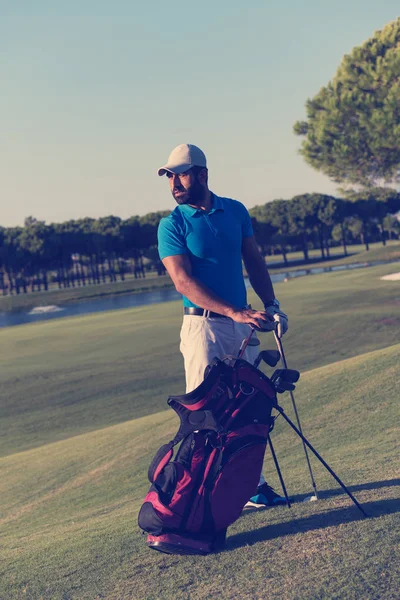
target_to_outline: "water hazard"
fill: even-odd
[[[110,297],[100,298],[96,300],[85,301],[52,307],[40,307],[29,312],[0,312],[0,327],[6,327],[47,320],[99,312],[123,309],[178,300],[182,297],[173,288]],[[373,266],[369,263],[353,263],[353,264],[311,268],[275,274],[271,274],[272,283],[276,283],[303,276],[322,273],[362,268]],[[392,261],[380,261],[372,264],[388,264]],[[249,282],[246,278],[246,286],[249,287]]]

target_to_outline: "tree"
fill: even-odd
[[[305,261],[309,262],[309,256],[308,252],[309,248],[309,236],[316,229],[318,222],[317,214],[318,208],[318,194],[305,194],[295,196],[290,202],[290,207],[289,214],[292,230],[298,237],[302,246]],[[323,248],[322,246],[321,252],[324,259]]]
[[[348,254],[347,249],[347,234],[349,219],[351,218],[352,212],[349,206],[350,203],[340,198],[336,198],[336,215],[335,224],[333,228],[332,233],[334,239],[333,231],[336,227],[340,233],[337,237],[337,240],[340,241],[343,246],[345,256],[349,255]]]
[[[109,278],[111,283],[117,281],[115,265],[116,256],[120,250],[119,246],[120,244],[121,222],[121,218],[111,215],[97,219],[94,225],[94,231],[99,234],[101,242],[101,249],[100,254],[102,259],[101,264],[103,266],[103,259],[107,260]],[[121,279],[124,278],[123,273]]]
[[[360,220],[362,225],[361,228],[360,235],[362,242],[365,244],[367,252],[369,249],[369,235],[371,231],[371,227],[372,219],[375,213],[375,203],[373,199],[359,199],[354,202],[353,207],[353,214]]]
[[[384,220],[384,224],[385,228],[389,235],[389,239],[399,239],[400,235],[400,222],[396,217],[392,215],[387,215]]]
[[[124,257],[132,262],[133,260],[133,266],[132,270],[136,279],[137,278],[145,275],[143,270],[141,250],[143,247],[143,233],[140,222],[139,216],[135,216],[123,221],[121,228],[122,244]]]
[[[170,214],[170,211],[159,211],[155,212],[149,213],[139,218],[140,232],[139,238],[136,243],[136,245],[140,258],[140,268],[143,277],[145,273],[143,262],[143,255],[153,263],[156,268],[158,275],[166,274],[162,263],[159,258],[157,246],[157,231],[160,220]]]
[[[25,284],[25,277],[30,277],[31,291],[35,291],[35,285],[40,291],[42,282],[46,291],[48,287],[46,272],[50,267],[49,261],[51,261],[52,256],[51,233],[51,229],[44,221],[40,221],[32,217],[25,218],[24,227],[19,236],[18,241],[21,251],[25,253],[24,265],[21,273],[22,277],[22,283]]]
[[[351,54],[345,56],[333,80],[312,99],[306,102],[307,121],[297,121],[294,126],[294,133],[304,137],[300,152],[304,158],[311,166],[327,175],[335,181],[363,186],[374,186],[382,182],[394,182],[399,179],[400,159],[400,17],[373,35],[370,39],[361,46],[354,48]]]
[[[21,272],[23,272],[25,263],[30,260],[29,253],[21,247],[20,240],[24,228],[18,227],[12,227],[3,230],[2,258],[4,271],[6,275],[6,284],[8,292],[12,295],[14,291],[18,294],[20,293],[21,283]]]
[[[255,238],[260,249],[261,253],[264,257],[268,254],[268,250],[272,245],[272,238],[276,230],[270,223],[267,219],[267,221],[262,220],[262,215],[259,220],[253,216],[251,220],[254,234]]]
[[[317,221],[317,227],[319,235],[320,245],[322,258],[325,258],[324,249],[328,258],[330,257],[329,240],[333,227],[340,219],[339,204],[334,197],[322,194],[313,194],[310,196],[314,199]]]
[[[288,265],[287,254],[287,246],[291,239],[291,223],[289,215],[289,207],[290,201],[278,199],[267,203],[261,206],[257,206],[250,210],[251,216],[256,219],[255,236],[262,248],[266,248],[267,245],[278,247],[282,254],[285,265]]]
[[[4,228],[0,226],[0,288],[4,296],[6,294],[5,277],[5,270],[4,265],[6,252],[5,241],[5,232]]]
[[[355,214],[364,220],[364,224],[368,221],[375,223],[380,233],[382,244],[386,246],[386,233],[384,221],[386,216],[399,210],[400,206],[400,196],[396,190],[392,188],[375,188],[377,187],[358,191],[350,190],[346,192],[346,198],[356,204]],[[357,211],[357,206],[362,208]]]

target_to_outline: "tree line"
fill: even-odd
[[[322,194],[305,194],[296,196],[290,200],[276,200],[254,208],[250,211],[257,241],[264,255],[278,252],[282,254],[284,263],[288,264],[287,257],[288,251],[303,250],[304,260],[309,262],[309,248],[319,248],[323,260],[330,258],[330,246],[342,244],[345,257],[347,253],[347,245],[351,243],[363,243],[368,251],[370,242],[381,240],[384,246],[389,238],[400,238],[400,223],[396,215],[400,208],[400,194],[393,188],[371,188],[362,192],[348,192],[348,199],[344,199]]]
[[[125,220],[115,216],[102,217],[97,219],[87,218],[58,223],[47,224],[30,216],[26,219],[23,227],[0,228],[0,289],[3,295],[25,293],[50,289],[49,284],[55,284],[59,289],[125,280],[126,274],[130,273],[137,277],[145,277],[144,261],[145,257],[160,274],[164,273],[163,264],[158,260],[157,247],[157,229],[160,219],[170,211],[150,213],[143,217],[135,216]]]
[[[307,263],[310,248],[320,248],[322,259],[329,259],[331,245],[342,244],[346,256],[348,243],[364,243],[368,251],[370,241],[381,240],[384,245],[389,237],[400,238],[399,222],[395,215],[400,209],[399,192],[386,186],[400,182],[400,21],[399,17],[343,58],[334,78],[306,103],[306,120],[294,123],[294,133],[302,138],[300,153],[309,165],[346,187],[339,191],[345,198],[338,198],[321,194],[303,194],[288,200],[276,200],[251,209],[255,235],[263,255],[281,254],[286,265],[288,251],[302,250]],[[74,220],[59,224],[47,224],[32,217],[27,218],[23,227],[0,228],[0,292],[4,295],[46,289],[51,283],[63,288],[125,279],[128,273],[136,277],[145,277],[147,266],[162,275],[165,271],[158,257],[156,236],[158,224],[168,211],[123,220],[115,216]]]
[[[165,270],[159,258],[157,248],[157,230],[160,219],[170,211],[162,211],[124,220],[116,216],[108,216],[97,219],[89,218],[49,224],[31,217],[26,219],[23,227],[0,228],[0,291],[3,295],[25,293],[50,289],[49,285],[65,288],[125,280],[127,275],[137,278],[146,276],[146,270],[154,270],[160,275],[165,275]],[[329,259],[331,246],[342,244],[346,256],[348,243],[364,243],[367,250],[370,242],[380,240],[385,245],[387,238],[400,238],[400,223],[394,215],[400,208],[400,195],[396,190],[388,188],[371,189],[366,193],[353,193],[352,198],[346,200],[322,194],[303,194],[288,200],[275,200],[250,210],[255,236],[263,255],[282,255],[284,264],[288,264],[287,253],[302,249],[305,262],[309,261],[309,249],[319,247],[322,259]]]

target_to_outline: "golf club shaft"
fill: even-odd
[[[261,353],[260,352],[253,364],[254,367],[258,368],[262,359],[261,357]]]
[[[240,347],[237,358],[242,358],[245,351],[247,347],[254,332],[253,326],[252,328],[250,325],[250,332],[247,338],[243,339],[243,340]]]
[[[302,436],[303,447],[305,454],[307,463],[312,485],[316,497],[318,500],[318,493],[312,470],[310,461],[306,445]],[[274,335],[277,346],[280,353],[283,365],[286,370],[288,368],[283,348],[282,342],[280,338],[274,330]],[[300,431],[302,435],[302,430],[299,416],[293,393],[292,391],[289,391],[297,423],[299,431]]]

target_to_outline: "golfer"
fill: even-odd
[[[237,355],[242,341],[249,335],[249,325],[265,330],[279,329],[279,335],[283,335],[288,329],[288,317],[280,309],[265,262],[259,251],[253,233],[250,215],[244,205],[238,201],[218,196],[209,190],[206,156],[200,148],[191,144],[183,144],[176,147],[171,153],[166,164],[157,171],[159,176],[167,175],[172,194],[178,205],[171,214],[160,221],[158,232],[158,248],[160,257],[177,290],[183,297],[183,319],[180,349],[184,359],[187,393],[193,390],[203,381],[205,368],[215,357],[222,358],[227,355]],[[265,481],[262,475],[256,494],[250,503],[270,506],[286,502]],[[243,274],[242,259],[252,286],[264,306],[264,311],[252,310],[247,304],[246,291]],[[247,346],[243,358],[252,364],[259,353],[255,346]]]

